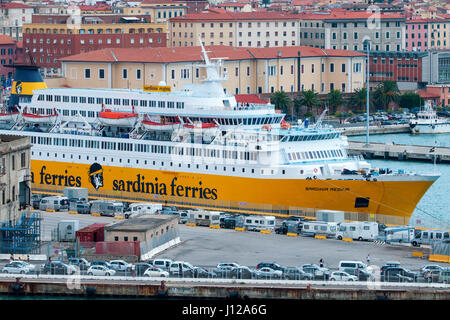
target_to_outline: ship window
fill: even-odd
[[[105,104],[112,104],[112,98],[105,98]]]
[[[122,105],[127,106],[129,105],[129,99],[122,99]]]
[[[140,106],[143,107],[147,107],[147,100],[140,100]]]
[[[114,99],[114,105],[120,105],[120,99]]]
[[[96,98],[96,103],[99,104],[103,104],[103,98]]]
[[[90,104],[94,104],[95,102],[95,98],[93,97],[88,97],[88,103]]]
[[[80,97],[80,103],[86,103],[86,97]]]
[[[44,95],[39,95],[37,100],[40,101],[44,101]]]
[[[150,100],[149,103],[149,107],[156,107],[156,101],[154,101]]]
[[[78,103],[78,97],[74,96],[71,96],[71,102],[74,103]]]
[[[158,107],[163,108],[165,107],[165,101],[158,101]]]

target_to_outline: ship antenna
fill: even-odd
[[[321,128],[323,119],[324,119],[325,115],[328,110],[328,108],[326,105],[325,108],[323,112],[322,113],[314,126],[314,128]]]
[[[208,58],[207,52],[200,37],[199,36],[199,40],[201,47],[203,56],[204,56],[206,66],[207,65],[211,64],[210,63],[209,56]]]

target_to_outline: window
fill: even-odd
[[[122,77],[123,79],[127,79],[128,75],[128,70],[126,69],[122,69]]]
[[[84,69],[84,75],[85,79],[90,79],[91,75],[90,69]]]
[[[98,78],[100,79],[104,79],[105,77],[104,73],[104,69],[99,69],[98,74]]]
[[[190,72],[189,74],[190,69],[184,68],[186,69],[181,69],[181,79],[189,79],[190,77]]]
[[[330,72],[334,72],[334,63],[330,63]]]
[[[137,69],[136,72],[136,79],[139,80],[141,79],[141,74],[142,70],[141,69]]]
[[[343,74],[344,73],[346,72],[346,65],[344,62],[341,66],[341,70]]]

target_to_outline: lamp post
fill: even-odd
[[[370,103],[369,98],[369,59],[370,41],[365,39],[364,44],[366,46],[367,52],[367,63],[366,70],[367,68],[366,82],[366,95],[367,93],[366,100],[366,146],[369,146],[369,107]]]

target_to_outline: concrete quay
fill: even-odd
[[[359,142],[349,141],[348,150],[349,155],[361,155],[368,159],[380,158],[385,159],[391,159],[403,161],[419,161],[434,162],[436,159],[436,163],[450,163],[450,148],[446,147],[435,147],[433,152],[429,151],[434,147],[430,146],[409,145],[377,143],[371,142],[368,147],[365,142]]]
[[[222,280],[216,281],[200,281],[196,279],[169,279],[164,280],[154,279],[149,280],[143,279],[138,281],[134,279],[126,280],[81,280],[79,284],[66,278],[60,279],[29,279],[23,278],[0,279],[0,294],[11,294],[21,296],[56,295],[60,296],[97,297],[120,297],[157,299],[155,298],[174,299],[264,299],[333,300],[450,300],[450,286],[441,284],[373,283],[345,283],[341,282],[327,283],[319,281],[291,281],[280,283],[276,280],[262,281],[231,280],[227,282]]]
[[[406,133],[410,133],[410,129],[408,124],[399,124],[397,125],[391,125],[373,126],[369,126],[369,135],[382,134]],[[340,128],[342,134],[348,136],[359,136],[366,135],[366,126],[359,126],[357,127],[344,127]]]

